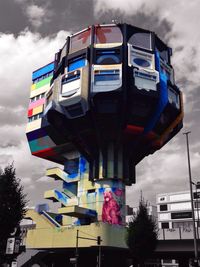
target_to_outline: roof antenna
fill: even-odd
[[[118,20],[116,19],[112,19],[112,23],[117,24],[118,24]]]

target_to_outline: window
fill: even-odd
[[[160,197],[159,201],[160,200],[161,201],[165,201],[165,197]]]
[[[76,93],[76,92],[80,87],[80,71],[76,71],[72,73],[70,73],[63,78],[62,81],[62,96],[69,96],[75,93]]]
[[[96,69],[94,79],[94,84],[97,85],[102,85],[106,86],[108,83],[112,83],[112,85],[118,84],[118,82],[120,78],[120,71],[118,70],[99,70],[97,71]]]
[[[123,37],[120,28],[116,26],[96,26],[95,29],[95,43],[99,44],[112,43],[122,43],[123,41]]]
[[[169,223],[168,222],[164,222],[162,223],[161,224],[161,228],[164,229],[169,229]]]
[[[66,77],[62,80],[62,84],[64,84],[74,81],[78,79],[80,79],[80,72],[76,72],[78,73],[74,73],[74,75],[71,75]]]
[[[173,88],[169,86],[168,89],[168,99],[170,103],[170,104],[174,105],[177,109],[180,109],[180,104],[179,95]]]
[[[94,189],[90,189],[89,188],[88,193],[95,193],[97,191]]]
[[[160,205],[160,211],[167,211],[168,209],[167,204],[165,205]]]
[[[168,80],[170,80],[173,85],[174,83],[174,73],[172,68],[160,58],[160,63],[161,73],[162,73],[166,75]]]
[[[69,52],[70,54],[82,49],[85,48],[90,45],[91,41],[91,28],[87,28],[89,29],[83,30],[83,31],[71,36],[70,41],[70,47]]]
[[[118,49],[119,50],[115,49],[117,50],[97,50],[96,53],[96,58],[95,63],[98,64],[106,64],[104,65],[113,64],[117,64],[121,63],[121,59],[120,50]]]
[[[40,94],[34,97],[30,98],[30,103],[34,102],[40,99],[44,98],[45,93],[41,93],[43,94]]]
[[[149,50],[152,50],[151,41],[151,34],[149,33],[145,33],[145,32],[143,33],[134,33],[130,38],[128,41],[128,43],[132,44],[132,45],[137,47],[142,48]]]
[[[157,36],[156,39],[156,47],[159,52],[161,58],[167,63],[169,63],[169,55],[168,48]]]
[[[28,118],[28,122],[32,122],[33,121],[41,118],[42,117],[42,113],[40,113],[35,115],[34,115]]]
[[[172,228],[179,228],[188,229],[192,229],[193,225],[193,224],[190,220],[190,222],[185,221],[183,222],[172,222]]]

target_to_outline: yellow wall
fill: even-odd
[[[77,230],[80,230],[79,236],[95,238],[98,236],[101,236],[102,242],[101,246],[112,246],[117,247],[126,248],[125,239],[125,228],[121,226],[116,226],[103,223],[93,223],[89,225],[81,226],[63,226],[59,228],[56,227],[52,224],[44,217],[33,210],[29,210],[27,213],[27,217],[31,217],[36,224],[36,228],[28,231],[26,242],[26,247],[30,249],[53,248],[75,248],[76,244],[76,240]],[[96,241],[85,240],[79,239],[79,247],[88,247],[97,245]]]

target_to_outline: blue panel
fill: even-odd
[[[114,75],[106,74],[108,75],[104,74],[97,74],[99,75],[95,75],[95,84],[98,84],[98,82],[106,81],[110,81],[119,80],[119,75],[117,74],[112,74]]]
[[[72,71],[85,66],[86,64],[86,59],[82,57],[78,57],[80,58],[77,58],[70,62],[68,66],[68,72],[71,71]]]
[[[41,76],[53,71],[54,69],[54,63],[51,63],[33,72],[32,76],[32,80],[34,80],[40,77],[41,77]]]
[[[47,132],[42,128],[40,128],[36,130],[28,133],[26,134],[29,142],[36,139],[43,137],[47,135]]]
[[[156,68],[159,72],[160,78],[160,94],[158,103],[155,111],[152,117],[151,117],[144,130],[144,133],[146,133],[150,132],[154,128],[160,117],[160,116],[162,113],[168,102],[168,97],[167,80],[167,75],[161,72],[160,61],[160,56],[158,51],[156,51],[155,58]]]

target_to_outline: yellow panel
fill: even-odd
[[[97,48],[108,48],[117,47],[122,45],[122,43],[106,43],[102,44],[94,44],[94,47]]]
[[[54,167],[56,168],[50,168],[46,170],[46,176],[47,176],[55,178],[61,178],[62,176],[62,170],[58,167]]]
[[[26,133],[33,131],[37,129],[41,128],[41,119],[41,118],[28,123],[26,127]]]
[[[32,219],[36,224],[36,229],[43,228],[41,229],[45,228],[47,229],[50,228],[54,228],[55,226],[43,216],[42,216],[34,210],[33,209],[29,209],[31,210],[28,210],[25,217],[28,218],[32,218]]]
[[[32,114],[32,116],[40,113],[43,112],[44,108],[44,105],[41,105],[33,109]]]
[[[36,90],[32,90],[30,94],[30,98],[34,97],[41,94],[46,92],[50,87],[49,85],[44,85],[44,86]]]
[[[31,87],[31,91],[36,89],[36,84],[32,84]]]
[[[74,225],[68,226],[64,226],[60,228],[57,228],[52,225],[48,224],[45,218],[34,211],[32,211],[32,215],[29,211],[27,215],[32,218],[35,223],[36,221],[36,229],[28,230],[26,241],[26,247],[30,249],[53,248],[75,248],[76,244],[77,229],[85,233],[85,237],[87,237],[93,233],[97,236],[101,236],[102,242],[102,246],[106,246],[126,248],[125,240],[126,228],[121,226],[117,226],[101,223],[93,223],[89,225],[75,226]],[[94,241],[79,239],[79,247],[88,247],[97,245],[96,241]]]
[[[63,215],[62,218],[62,224],[63,226],[72,225],[74,218],[70,216]],[[76,218],[75,218],[76,220],[78,219]]]
[[[44,192],[44,197],[45,199],[54,198],[55,197],[54,190],[49,190]]]
[[[80,175],[77,175],[77,177],[72,179],[67,176],[69,175],[58,167],[54,167],[56,168],[51,168],[46,170],[46,175],[53,178],[57,180],[57,179],[61,179],[66,182],[70,183],[72,182],[79,181],[80,179]]]
[[[123,64],[114,64],[112,65],[93,65],[93,70],[99,70],[106,69],[110,70],[111,68],[111,70],[116,68],[117,69],[121,69],[122,65]]]

